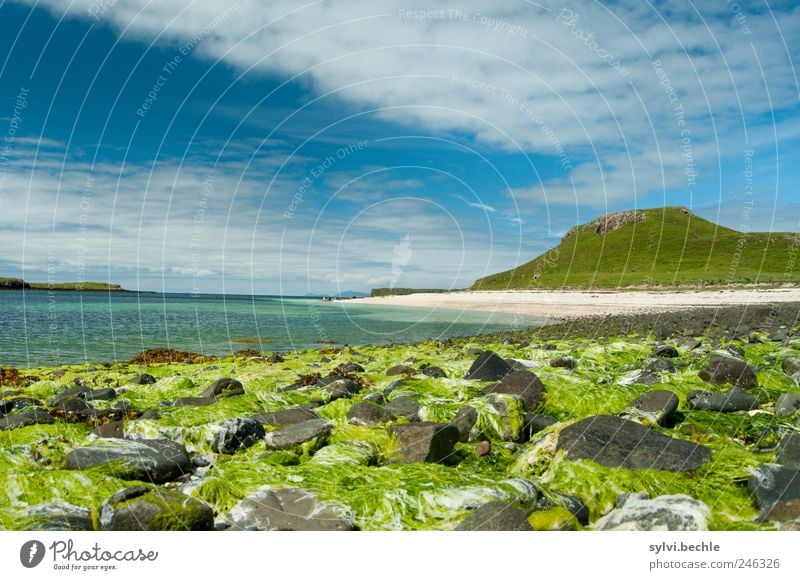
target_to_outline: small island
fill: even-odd
[[[37,282],[28,282],[19,278],[6,278],[0,278],[0,290],[41,290],[64,291],[93,291],[128,292],[119,285],[101,282],[63,282],[59,283]]]

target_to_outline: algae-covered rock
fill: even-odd
[[[146,373],[141,373],[143,374],[138,374],[129,379],[128,384],[143,385],[152,384],[156,384],[156,379],[153,375]]]
[[[465,377],[467,380],[491,381],[500,380],[512,371],[511,366],[502,358],[495,353],[490,351],[486,351],[480,353],[469,369]]]
[[[352,520],[343,508],[333,505],[320,502],[313,493],[297,488],[288,487],[273,489],[264,489],[243,500],[232,509],[228,516],[232,529],[244,530],[327,531],[347,531],[355,529]]]
[[[545,393],[545,388],[538,376],[532,372],[526,371],[512,371],[503,378],[500,382],[495,385],[491,385],[483,390],[483,394],[506,394],[518,397],[523,403],[526,409],[533,411],[541,404]]]
[[[528,516],[528,521],[534,531],[576,531],[581,527],[575,515],[565,508],[560,506],[556,506],[545,510],[535,511]]]
[[[723,393],[713,393],[701,390],[693,390],[687,396],[687,401],[692,409],[699,410],[707,410],[721,412],[731,412],[751,410],[758,407],[758,399],[745,391],[739,387],[734,387]]]
[[[501,501],[493,501],[479,507],[457,525],[455,530],[460,531],[533,531],[525,512],[514,506]]]
[[[677,409],[679,402],[678,396],[673,392],[666,390],[654,390],[639,397],[632,401],[629,408],[634,411],[635,416],[649,418],[655,423],[660,425],[664,424],[667,420]]]
[[[459,440],[459,431],[454,425],[431,422],[421,422],[403,425],[394,425],[389,428],[389,432],[395,436],[399,448],[397,453],[390,461],[397,463],[406,463],[425,462],[438,463],[447,459],[453,452],[454,446]]]
[[[116,478],[131,480],[150,481],[157,484],[170,481],[192,471],[193,467],[185,447],[177,443],[165,439],[145,440],[108,439],[102,444],[96,444],[72,450],[66,457],[66,468],[74,470],[82,470],[105,465]]]
[[[100,529],[106,531],[176,531],[181,530],[198,531],[214,529],[214,511],[208,504],[196,498],[165,489],[151,489],[144,486],[134,486],[117,492],[101,506],[99,516]]]
[[[640,374],[634,379],[634,383],[649,385],[653,385],[662,382],[663,373],[675,373],[676,371],[675,367],[672,362],[663,358],[656,358],[648,363],[642,370]]]
[[[650,499],[635,498],[627,501],[620,507],[615,509],[595,522],[593,528],[597,530],[632,531],[703,531],[708,529],[708,518],[710,511],[707,505],[695,499],[685,495],[668,495]]]
[[[32,520],[31,528],[35,530],[52,531],[89,531],[94,530],[90,510],[86,508],[64,503],[59,504],[40,504],[29,507],[26,511],[26,516]]]
[[[629,469],[650,469],[672,471],[694,471],[711,459],[711,450],[701,445],[669,437],[643,425],[619,417],[599,415],[584,419],[565,428],[559,433],[557,448],[565,450],[569,459],[590,459],[606,467],[621,467]]]
[[[55,422],[52,416],[46,411],[38,407],[29,407],[22,411],[0,416],[0,430],[11,430],[23,427],[40,424],[51,424]]]
[[[28,397],[17,397],[8,399],[0,401],[0,416],[13,412],[13,411],[22,409],[26,407],[41,407],[42,403],[40,400]]]
[[[317,439],[324,439],[329,435],[333,427],[332,424],[320,419],[313,419],[306,421],[286,426],[276,431],[266,434],[265,439],[266,444],[269,449],[284,450]]]
[[[220,426],[220,430],[214,438],[211,447],[215,453],[232,454],[250,447],[260,440],[264,438],[266,434],[262,425],[256,419],[235,418],[223,422]]]
[[[739,358],[716,353],[711,356],[708,366],[699,373],[700,378],[714,384],[723,384],[727,383],[737,386],[746,388],[758,386],[757,379],[754,370],[745,362]]]

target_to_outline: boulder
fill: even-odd
[[[525,512],[514,506],[501,501],[493,501],[479,507],[457,525],[455,530],[460,531],[533,531]]]
[[[523,442],[528,440],[535,434],[558,422],[558,421],[555,417],[543,414],[525,414],[525,423],[522,429],[520,440],[519,442]]]
[[[365,372],[365,368],[357,362],[346,362],[340,364],[336,367],[335,371],[340,374],[357,373],[361,373]]]
[[[413,463],[422,462],[439,463],[447,459],[452,453],[455,445],[459,440],[459,430],[451,424],[446,424],[431,422],[421,422],[401,425],[394,425],[389,428],[389,432],[395,436],[399,449],[396,455],[392,457],[391,461],[397,463]]]
[[[344,509],[337,506],[320,502],[312,493],[298,488],[287,487],[275,489],[264,489],[243,500],[232,509],[228,516],[232,529],[257,531],[268,530],[299,531],[347,531],[355,529],[351,519]]]
[[[764,511],[763,515],[759,517],[759,521],[786,522],[796,522],[800,521],[800,499],[796,498],[777,502]]]
[[[674,373],[676,369],[673,363],[663,358],[656,358],[648,363],[634,381],[634,383],[648,385],[653,385],[662,382],[661,378],[663,372]]]
[[[778,444],[776,459],[777,463],[789,467],[800,469],[800,433],[792,432],[784,436]]]
[[[465,378],[469,380],[490,381],[500,380],[512,371],[511,367],[508,363],[495,353],[490,351],[483,351],[473,363],[467,373]]]
[[[351,407],[347,414],[347,419],[354,424],[365,426],[373,426],[389,422],[397,418],[384,408],[372,403],[366,402],[362,402]]]
[[[800,372],[800,359],[793,357],[788,357],[783,360],[781,367],[786,374],[791,376],[796,374]]]
[[[565,450],[569,459],[589,459],[607,467],[621,467],[629,469],[652,469],[670,471],[694,471],[711,459],[711,450],[703,446],[667,436],[641,424],[618,417],[602,415],[588,417],[565,428],[559,433],[557,448]]]
[[[99,516],[100,529],[104,531],[173,531],[184,530],[195,531],[212,530],[214,526],[214,512],[211,506],[200,500],[184,494],[166,489],[151,489],[144,486],[134,486],[119,491],[101,505]]]
[[[309,409],[301,407],[294,407],[268,413],[261,413],[253,415],[252,418],[265,425],[282,427],[315,419],[319,419],[318,415]]]
[[[102,443],[74,449],[66,456],[66,469],[83,470],[102,465],[107,466],[113,476],[122,479],[146,481],[159,484],[171,481],[193,470],[192,464],[185,448],[179,444],[165,439],[144,440],[108,439]]]
[[[407,375],[412,375],[417,374],[417,370],[410,366],[401,364],[399,364],[391,367],[384,373],[388,376]]]
[[[265,439],[267,448],[275,450],[284,450],[316,439],[325,440],[333,428],[332,424],[320,419],[312,419],[306,421],[289,425],[278,430],[266,434]]]
[[[86,393],[91,391],[92,389],[86,386],[81,385],[63,390],[57,394],[47,402],[47,406],[52,408],[60,406],[64,401],[71,400],[82,398],[81,396]]]
[[[46,411],[38,407],[30,407],[18,412],[0,417],[0,430],[11,430],[23,427],[40,424],[50,424],[54,423],[54,418]]]
[[[39,504],[30,507],[26,510],[26,514],[32,521],[30,529],[44,531],[90,531],[94,530],[90,509],[69,504]]]
[[[565,368],[572,369],[576,368],[577,364],[576,358],[569,357],[559,357],[549,360],[549,367],[560,368]]]
[[[771,464],[762,464],[755,469],[749,478],[748,487],[755,497],[759,508],[766,509],[780,501],[791,500],[800,498],[800,469],[793,467]]]
[[[616,508],[596,521],[593,528],[597,530],[636,531],[706,531],[708,527],[707,522],[710,511],[707,505],[695,499],[685,495],[668,495],[650,499],[635,498],[627,501],[620,507]]]
[[[523,403],[526,409],[533,411],[542,403],[545,392],[545,388],[538,376],[532,372],[526,371],[514,371],[505,376],[499,383],[485,388],[482,392],[483,395],[496,394],[506,394],[518,397]]]
[[[228,378],[220,378],[215,381],[200,394],[202,398],[219,399],[243,395],[245,392],[242,383],[236,379]]]
[[[471,432],[478,419],[478,412],[473,406],[463,406],[458,412],[456,416],[451,423],[459,431],[459,441],[466,442],[470,440]]]
[[[350,398],[359,391],[359,386],[353,381],[349,379],[338,379],[325,386],[324,395],[328,402],[344,398]]]
[[[653,355],[657,357],[668,358],[675,358],[679,357],[679,353],[675,347],[668,345],[659,345],[653,350]]]
[[[404,418],[410,421],[414,421],[418,420],[419,416],[420,407],[419,403],[410,397],[402,396],[398,396],[383,407],[395,416]]]
[[[113,388],[103,388],[101,389],[91,390],[87,392],[83,393],[83,398],[87,401],[99,401],[112,400],[117,397],[117,391]]]
[[[699,372],[700,378],[713,384],[723,384],[727,383],[744,388],[757,387],[757,379],[754,370],[741,359],[719,354],[713,354],[707,367]]]
[[[17,397],[0,401],[0,416],[1,416],[26,407],[42,407],[42,402],[37,399],[26,397]]]
[[[446,378],[447,376],[446,372],[440,367],[436,366],[428,366],[422,369],[422,373],[426,376],[433,378]]]
[[[94,429],[93,434],[101,438],[117,438],[121,439],[125,438],[124,426],[124,422],[120,420],[121,421],[113,421],[99,425]]]
[[[723,393],[712,393],[701,390],[693,390],[687,396],[687,401],[690,407],[695,410],[707,410],[721,412],[747,411],[758,407],[758,399],[745,391],[739,387],[734,387]]]
[[[136,384],[140,385],[147,384],[156,384],[156,378],[148,373],[143,373],[133,376],[128,382],[128,384]]]
[[[659,425],[664,424],[666,421],[677,409],[679,402],[678,396],[673,392],[666,390],[654,390],[637,398],[630,404],[629,408],[634,411],[634,415],[643,415],[650,418]]]
[[[200,406],[206,406],[215,403],[218,399],[211,397],[183,397],[176,400],[171,405],[175,407]]]
[[[217,433],[212,442],[211,448],[215,453],[228,454],[232,454],[250,447],[260,440],[264,438],[266,434],[264,428],[257,420],[250,418],[235,418],[224,421],[220,426],[220,430]]]
[[[775,404],[775,416],[792,416],[800,407],[800,393],[783,393],[778,398]]]

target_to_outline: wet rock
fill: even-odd
[[[708,529],[707,521],[710,511],[707,505],[695,499],[685,495],[668,495],[658,497],[654,499],[629,499],[622,507],[616,508],[606,515],[596,521],[593,528],[597,530],[636,531],[704,531]]]
[[[426,376],[433,378],[446,378],[447,376],[446,372],[440,367],[436,366],[428,366],[422,369],[422,373]]]
[[[350,398],[359,391],[359,386],[353,381],[349,379],[339,379],[329,384],[325,387],[324,394],[328,401],[332,401],[344,398]]]
[[[800,499],[791,499],[777,502],[767,509],[759,519],[761,521],[784,522],[796,522],[800,521]]]
[[[688,351],[692,351],[701,346],[702,342],[694,337],[684,337],[677,340],[676,343],[678,346]]]
[[[657,357],[668,358],[675,358],[679,357],[679,352],[675,347],[668,345],[659,345],[653,350],[653,355]]]
[[[690,407],[695,410],[707,410],[721,412],[730,412],[751,410],[758,407],[758,399],[742,389],[738,387],[734,387],[723,393],[712,393],[701,390],[693,390],[687,396],[687,401]]]
[[[410,421],[417,421],[419,418],[420,404],[410,397],[402,396],[395,398],[387,404],[384,408],[395,416],[404,418]]]
[[[589,459],[607,467],[621,467],[629,469],[651,469],[671,471],[693,471],[711,459],[711,450],[703,446],[682,440],[671,438],[641,424],[614,416],[599,415],[586,418],[563,429],[559,434],[557,448],[566,450],[568,459]]]
[[[788,375],[791,376],[800,373],[800,359],[793,357],[788,357],[783,360],[781,366],[782,370]]]
[[[144,373],[133,376],[128,382],[128,384],[135,384],[139,385],[154,384],[157,382],[155,377],[152,375],[147,373]]]
[[[417,373],[416,369],[407,365],[399,364],[391,367],[384,373],[388,376],[407,375],[413,375]]]
[[[51,405],[54,411],[57,411],[63,414],[74,413],[92,408],[92,406],[83,399],[84,398],[73,398],[61,399],[56,405]]]
[[[718,354],[713,354],[707,367],[699,372],[700,378],[714,384],[723,384],[727,383],[737,386],[746,388],[751,387],[757,387],[757,380],[754,370],[742,360],[740,359]]]
[[[91,392],[92,389],[86,386],[78,386],[66,389],[60,392],[47,402],[47,406],[52,408],[60,406],[66,401],[80,398],[84,393]]]
[[[175,407],[200,406],[207,406],[212,404],[218,401],[214,398],[208,397],[183,397],[176,400],[171,405]]]
[[[364,397],[364,400],[382,406],[386,403],[386,399],[383,393],[378,392],[374,392]]]
[[[144,440],[108,439],[102,445],[96,444],[74,449],[66,456],[66,469],[83,470],[102,465],[107,467],[114,477],[121,479],[131,479],[159,484],[171,481],[194,470],[185,447],[179,444],[165,439]]]
[[[394,425],[389,428],[389,432],[394,435],[400,449],[391,461],[397,463],[415,463],[420,462],[439,463],[447,459],[452,453],[455,445],[459,439],[459,433],[457,428],[451,424],[446,424],[431,422],[422,422],[402,425]]]
[[[113,421],[111,422],[100,425],[94,429],[93,434],[101,438],[117,438],[121,439],[125,438],[124,427],[124,421]]]
[[[638,384],[653,385],[662,382],[662,373],[665,372],[674,373],[676,369],[672,362],[663,358],[658,358],[648,363],[642,370],[638,377],[633,381]]]
[[[789,467],[800,469],[800,434],[793,432],[784,436],[778,444],[776,459],[777,463]]]
[[[160,419],[161,415],[156,410],[152,409],[148,409],[143,412],[139,418],[145,420],[156,420]]]
[[[317,439],[325,440],[332,429],[332,425],[320,419],[312,419],[307,421],[286,426],[276,431],[266,434],[265,439],[266,444],[269,449],[279,450],[283,450]]]
[[[243,500],[232,509],[228,516],[233,529],[254,531],[271,530],[296,531],[347,531],[355,529],[350,517],[346,513],[344,509],[333,505],[320,502],[315,495],[302,489],[287,487],[286,488],[262,490]]]
[[[800,393],[783,393],[778,398],[775,404],[775,416],[792,416],[800,407]]]
[[[533,531],[525,512],[514,506],[501,501],[493,501],[479,507],[457,525],[455,530],[460,531]]]
[[[451,423],[459,431],[459,441],[466,442],[470,440],[472,430],[478,419],[478,412],[473,406],[465,406],[460,409]]]
[[[266,433],[261,423],[254,419],[234,418],[223,422],[211,445],[211,449],[216,453],[232,455],[239,451],[249,448],[257,442],[265,437]]]
[[[549,367],[560,368],[565,368],[572,369],[576,368],[577,364],[576,358],[569,357],[559,357],[549,360]]]
[[[590,514],[589,508],[578,496],[551,492],[548,497],[543,495],[537,502],[536,508],[540,510],[547,509],[554,507],[561,507],[565,509],[582,525],[588,525]]]
[[[357,362],[346,362],[341,364],[336,367],[336,372],[341,374],[356,373],[361,373],[365,372],[365,368]]]
[[[219,399],[243,395],[245,392],[242,383],[236,379],[228,378],[220,378],[214,382],[201,393],[201,397],[215,399]]]
[[[397,419],[392,413],[381,407],[372,403],[366,402],[362,402],[353,406],[347,413],[347,419],[354,424],[365,426],[374,426],[388,422]]]
[[[150,489],[144,486],[134,486],[117,492],[101,506],[99,514],[100,529],[104,531],[171,531],[184,530],[195,531],[212,530],[214,526],[214,513],[212,507],[200,500],[178,492],[165,489]]]
[[[762,464],[755,469],[748,482],[748,488],[755,497],[759,508],[767,509],[779,501],[791,500],[800,498],[800,469],[792,467],[773,464]]]
[[[282,427],[315,419],[319,419],[319,415],[308,409],[300,407],[294,407],[269,413],[261,413],[253,415],[252,418],[261,423],[267,425]]]
[[[117,391],[113,388],[105,388],[101,389],[91,390],[83,394],[83,398],[87,401],[99,401],[112,400],[117,397]]]
[[[476,456],[481,457],[487,456],[491,453],[492,449],[491,442],[485,440],[478,443],[475,447],[475,452]]]
[[[511,367],[508,363],[495,353],[490,351],[483,351],[473,363],[467,373],[465,378],[469,380],[490,381],[500,380],[512,371]]]
[[[406,379],[398,379],[393,381],[388,385],[384,389],[383,394],[387,396],[391,394],[394,391],[402,387],[407,383]]]
[[[54,423],[53,417],[46,411],[38,407],[29,407],[22,411],[0,417],[0,430],[11,430],[23,427],[39,424],[50,424]]]
[[[26,407],[42,407],[42,402],[36,399],[25,397],[16,397],[18,398],[7,399],[0,401],[0,416],[1,416]]]
[[[26,511],[26,515],[34,521],[30,529],[44,531],[93,531],[93,525],[90,510],[85,508],[69,504],[40,504],[29,507]]]
[[[533,411],[542,403],[545,392],[545,388],[538,376],[532,372],[526,371],[514,371],[507,375],[498,383],[485,388],[482,392],[483,395],[494,394],[506,394],[518,397],[523,403],[526,409]]]
[[[679,402],[678,396],[673,392],[666,390],[654,390],[637,398],[630,404],[629,408],[637,412],[635,415],[643,415],[650,418],[659,425],[663,425],[667,420],[677,409]]]
[[[525,424],[524,424],[519,442],[524,442],[530,439],[535,434],[558,422],[558,421],[555,417],[543,414],[526,414],[525,417]]]

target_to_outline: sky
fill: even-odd
[[[35,281],[106,281],[145,291],[304,295],[393,287],[464,288],[480,277],[519,265],[558,243],[569,227],[612,211],[683,204],[705,218],[739,230],[800,231],[800,82],[800,8],[793,2],[647,0],[544,2],[521,0],[400,1],[170,0],[0,0],[0,275]]]

